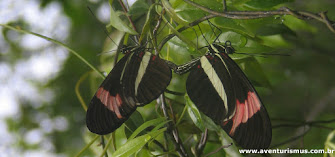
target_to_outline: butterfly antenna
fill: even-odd
[[[260,57],[267,58],[269,56],[275,56],[286,57],[291,56],[290,54],[286,54],[274,53],[245,53],[239,52],[235,54],[251,55],[250,56]]]
[[[100,27],[103,27],[101,28],[105,31],[104,32],[109,39],[116,45],[117,45],[119,44],[115,44],[117,43],[110,37],[106,28],[105,29],[105,25],[104,27],[99,20],[97,18],[93,12],[88,5],[87,7],[91,14],[94,18],[100,25]]]
[[[191,27],[196,35],[197,40],[196,45],[196,50],[198,53],[198,36],[195,29],[192,27]],[[199,28],[200,28],[200,27],[199,26]]]
[[[210,45],[208,41],[204,35],[201,29],[200,25],[198,25],[199,29],[201,33],[201,34],[207,43],[209,45]]]
[[[207,19],[208,24],[209,22],[210,28],[211,28],[213,32],[216,37],[214,41],[215,43],[216,41],[220,42],[219,38],[222,33],[222,31],[215,25],[208,20],[210,19]],[[213,28],[213,27],[217,29],[219,32],[219,33],[217,36],[214,29]]]

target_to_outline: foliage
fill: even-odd
[[[238,52],[251,54],[249,55],[235,54],[231,57],[237,62],[257,89],[269,113],[273,127],[273,137],[272,144],[273,148],[288,148],[315,149],[332,148],[334,144],[331,140],[334,133],[330,130],[335,127],[335,123],[306,123],[306,121],[313,121],[334,119],[333,112],[335,108],[333,104],[334,98],[334,74],[332,69],[335,65],[334,54],[335,47],[333,46],[334,36],[325,26],[313,21],[304,21],[288,15],[283,15],[257,19],[240,20],[217,17],[206,20],[181,32],[183,27],[189,27],[191,23],[207,15],[207,13],[180,0],[168,0],[155,1],[137,0],[126,14],[118,2],[110,0],[111,12],[110,22],[107,26],[111,39],[105,36],[94,18],[80,18],[90,16],[84,5],[78,6],[67,1],[63,2],[64,10],[74,23],[71,38],[84,40],[70,40],[67,45],[80,53],[80,57],[85,58],[98,69],[105,71],[111,70],[113,61],[116,56],[117,45],[135,45],[134,34],[138,37],[140,44],[147,44],[151,48],[161,48],[159,52],[160,57],[178,64],[186,63],[193,58],[203,55],[205,51],[203,47],[214,41],[220,33],[218,41],[224,42],[229,40]],[[138,109],[125,124],[113,133],[102,138],[106,143],[106,149],[101,148],[99,139],[85,128],[85,111],[76,98],[74,86],[80,80],[77,90],[84,103],[88,103],[102,80],[96,71],[91,73],[90,65],[72,55],[65,64],[63,70],[56,79],[47,85],[58,90],[57,97],[49,109],[39,109],[39,112],[45,112],[53,116],[64,115],[70,120],[72,126],[65,132],[50,133],[56,145],[57,152],[66,153],[71,156],[75,154],[81,156],[86,155],[103,156],[105,152],[113,156],[157,156],[167,154],[178,155],[174,146],[173,139],[168,137],[166,125],[174,122],[187,153],[191,155],[206,128],[209,128],[207,144],[202,153],[204,155],[217,151],[213,156],[235,156],[238,152],[239,147],[235,144],[227,148],[216,151],[223,145],[229,144],[232,140],[216,125],[207,117],[198,111],[186,95],[185,82],[187,75],[174,75],[168,90],[183,93],[183,96],[166,93],[166,100],[173,112],[169,111],[170,121],[166,120],[159,105],[156,101]],[[246,0],[242,1],[227,1],[227,9],[239,11],[250,10],[273,10],[285,5],[296,6],[291,0],[271,1]],[[15,122],[12,118],[8,120],[12,130],[20,130],[22,125],[26,129],[32,129],[37,125],[28,118],[37,111],[33,109],[22,106],[24,116]],[[222,2],[214,0],[195,0],[194,2],[216,11],[223,11]],[[298,126],[306,127],[308,132],[302,137],[297,140],[278,145],[283,142],[302,133]],[[104,52],[111,52],[98,56],[92,52],[98,53],[99,47]],[[153,33],[159,20],[162,20],[157,33]],[[176,35],[168,41],[163,40],[171,34]],[[272,53],[281,54],[288,54],[291,56],[276,56]],[[308,5],[299,8],[307,10],[312,9]],[[329,17],[335,17],[335,12],[329,12]],[[89,72],[86,80],[79,79]],[[131,18],[134,25],[130,24],[127,15]],[[102,41],[93,40],[105,38],[104,46]],[[43,1],[44,6],[51,1]],[[261,56],[266,53],[271,55]]]

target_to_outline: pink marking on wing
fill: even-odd
[[[101,87],[97,90],[96,96],[101,102],[104,105],[111,111],[115,113],[118,118],[123,118],[120,112],[119,107],[121,107],[122,101],[122,100],[119,94],[118,94],[115,96],[110,95],[109,91],[105,90]]]
[[[116,102],[117,106],[121,107],[122,101],[122,100],[119,94],[118,93],[115,97]]]
[[[110,99],[109,100],[107,104],[107,108],[112,111],[114,112],[115,110],[115,108],[113,104],[115,103],[115,101],[112,96],[108,98]]]
[[[247,122],[248,118],[248,112],[249,114],[248,109],[248,105],[249,105],[248,101],[245,101],[244,108],[244,112],[242,120],[243,123]]]
[[[101,94],[101,95],[100,99],[102,103],[106,106],[108,102],[107,103],[108,99],[109,92],[105,90],[103,90]]]
[[[115,113],[119,119],[123,118],[119,110],[119,106],[122,104],[117,104],[117,102],[116,97],[111,97],[112,100],[113,98],[113,105],[112,103],[114,110],[115,108]]]
[[[247,100],[246,100],[243,102],[239,102],[239,100],[236,100],[236,110],[235,114],[232,118],[233,124],[231,129],[229,133],[232,137],[233,136],[237,127],[242,123],[246,123],[248,120],[248,119],[252,118],[255,113],[259,111],[261,106],[260,103],[260,102],[257,96],[254,92],[248,92]],[[223,123],[224,125],[227,123]]]
[[[101,87],[100,87],[96,93],[96,95],[99,99],[100,98],[102,93],[104,89]]]

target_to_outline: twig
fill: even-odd
[[[182,143],[178,133],[178,130],[175,128],[174,127],[173,121],[171,121],[167,123],[167,132],[172,138],[172,142],[174,143],[176,151],[178,152],[179,156],[183,157],[187,157],[188,156]],[[161,100],[161,107],[164,115],[167,119],[168,120],[170,119],[166,106],[165,97],[163,93],[160,98]]]
[[[196,157],[200,157],[202,155],[204,147],[205,147],[206,143],[208,138],[207,139],[208,135],[208,129],[206,128],[204,133],[201,134],[201,137],[198,143],[195,148],[196,148],[195,155]]]
[[[327,120],[315,121],[303,122],[299,122],[295,124],[280,124],[272,126],[273,129],[283,127],[296,127],[307,126],[311,126],[311,127],[313,126],[331,130],[335,129],[335,128],[324,126],[319,124],[335,123],[335,119],[330,119],[332,120]],[[292,122],[289,120],[288,120],[288,121]]]
[[[278,10],[266,11],[231,11],[217,12],[209,9],[193,2],[188,0],[183,1],[202,10],[211,14],[227,18],[236,19],[251,19],[262,18],[277,15],[291,15],[301,19],[311,19],[309,18],[315,19],[326,24],[329,29],[334,33],[335,33],[334,22],[329,20],[325,12],[322,12],[318,14],[316,14],[304,11],[295,11],[290,9],[286,7],[283,7]]]
[[[326,14],[326,12],[323,12],[319,15],[323,18],[321,19],[324,19],[328,28],[333,32],[335,32],[334,25],[333,27],[334,23],[331,23],[331,22],[328,18]]]
[[[214,11],[188,0],[184,0],[185,2],[198,8],[206,12],[207,12],[211,14],[207,16],[195,21],[191,23],[187,26],[185,26],[179,29],[178,32],[181,32],[187,29],[200,23],[205,20],[213,18],[218,16],[233,19],[250,19],[263,18],[272,16],[277,15],[291,15],[301,19],[315,19],[326,24],[329,29],[334,33],[335,33],[335,26],[334,22],[328,19],[325,12],[319,13],[321,14],[316,14],[304,11],[295,11],[290,9],[286,7],[283,7],[277,10],[267,11],[230,11],[218,12]],[[164,38],[158,47],[159,50],[163,47],[165,43],[173,37],[176,35],[174,34],[170,34],[170,35]]]
[[[137,32],[136,29],[136,27],[131,18],[127,13],[128,13],[128,11],[124,4],[122,0],[119,0],[119,2],[123,9],[127,18],[128,18],[128,20],[130,23],[133,29],[133,30]],[[136,42],[138,42],[138,40],[136,36],[135,37]]]
[[[157,32],[161,24],[162,20],[162,16],[159,16],[159,18],[156,24],[156,25],[153,30],[153,38],[154,46],[153,46],[155,51],[155,55],[158,55],[159,54],[159,50],[157,48]],[[162,12],[164,11],[163,9]]]
[[[335,96],[335,87],[333,87],[319,102],[314,104],[313,107],[307,115],[306,117],[306,121],[311,121],[315,119],[322,111],[326,109],[327,104],[332,101]],[[295,134],[297,135],[301,134],[302,131],[303,133],[306,128],[309,130],[310,129],[309,125],[308,127],[302,127],[298,128]]]
[[[196,20],[188,25],[189,26],[180,27],[182,28],[178,29],[178,32],[181,32],[191,27],[195,26],[200,23],[211,18],[216,17],[216,15],[209,15],[204,17],[203,17],[197,20]],[[162,39],[162,40],[158,47],[158,50],[161,50],[165,43],[175,36],[176,36],[175,34],[171,34],[169,35]]]
[[[223,10],[226,11],[227,11],[226,0],[223,0]]]
[[[104,136],[102,135],[100,136],[102,148],[104,150],[106,146],[104,140]],[[108,155],[106,151],[105,153],[105,157],[108,157]]]
[[[207,157],[216,153],[220,151],[221,149],[230,147],[230,146],[234,144],[232,143],[228,145],[224,145],[220,147],[214,151],[209,153],[204,156]]]
[[[285,141],[271,146],[270,148],[276,148],[282,145],[293,142],[293,141],[297,140],[302,137],[309,132],[310,129],[308,128],[306,131],[299,135],[289,139]]]
[[[155,144],[163,150],[163,152],[167,152],[167,150],[164,146],[164,145],[159,142],[160,141],[154,140],[153,141],[154,145]]]

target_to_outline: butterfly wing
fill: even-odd
[[[122,125],[136,109],[137,106],[141,106],[149,103],[158,97],[165,90],[171,79],[171,70],[162,59],[148,52],[146,52],[142,49],[137,49],[133,52],[128,54],[121,59],[116,65],[103,82],[96,93],[91,102],[87,111],[86,122],[90,131],[94,133],[103,135],[112,132]]]
[[[154,100],[158,98],[160,94],[162,94],[170,82],[172,75],[171,69],[168,66],[162,59],[148,52],[143,51],[135,53],[132,57],[131,61],[126,68],[122,80],[122,84],[124,84],[124,87],[129,87],[123,89],[128,97],[130,96],[135,98],[137,105],[141,106],[149,103]]]
[[[222,47],[217,47],[216,51],[206,54],[205,56],[201,57],[197,64],[191,69],[190,74],[186,82],[187,92],[190,98],[198,108],[202,112],[213,120],[217,124],[218,124],[239,144],[244,148],[267,148],[271,141],[271,124],[265,108],[262,104],[253,86],[235,62],[225,53],[216,53],[219,52],[226,52]]]
[[[86,119],[86,124],[89,130],[94,133],[102,135],[112,132],[122,125],[128,118],[131,113],[135,111],[136,107],[134,104],[128,103],[126,101],[126,96],[124,95],[123,88],[121,84],[120,79],[122,72],[130,55],[129,53],[119,61],[108,75],[99,88],[92,99],[87,110]]]
[[[266,110],[259,97],[256,91],[241,69],[239,67],[226,53],[220,53],[221,58],[223,59],[229,70],[230,75],[232,79],[231,80],[234,87],[235,97],[236,110],[233,117],[227,121],[223,121],[221,124],[222,128],[238,143],[244,148],[268,148],[271,142],[272,134],[271,123],[268,115]]]
[[[186,86],[187,92],[190,98],[198,108],[201,111],[206,115],[212,119],[215,123],[220,124],[223,119],[228,119],[234,112],[235,108],[233,87],[230,80],[229,73],[224,64],[220,63],[221,61],[209,54],[203,56],[190,71],[190,73],[186,82]]]

